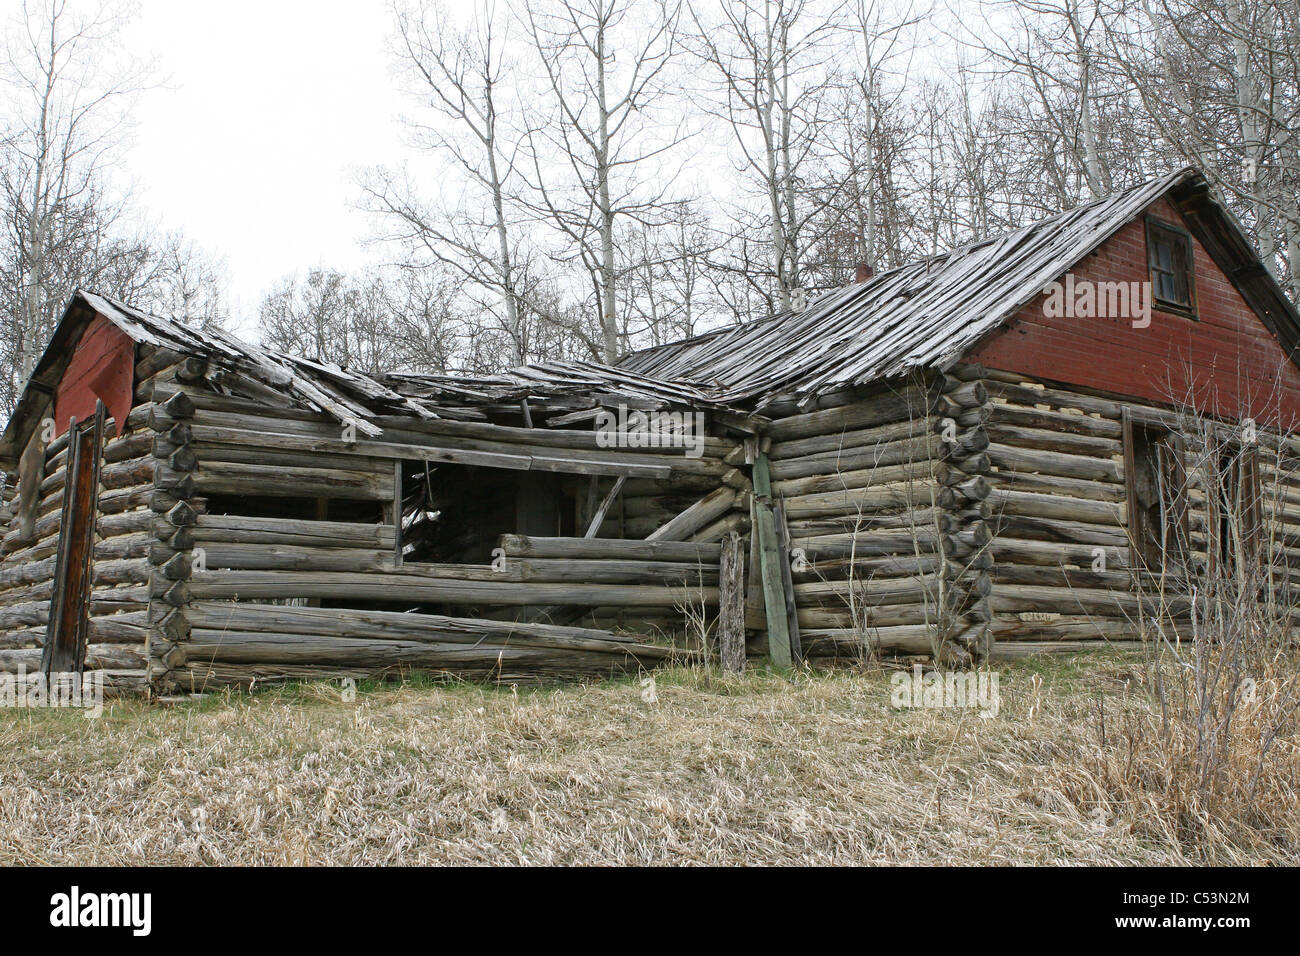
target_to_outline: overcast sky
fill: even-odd
[[[284,274],[323,265],[349,269],[380,253],[360,245],[369,228],[366,215],[352,208],[358,195],[354,172],[360,167],[403,159],[402,131],[396,117],[406,105],[391,77],[385,46],[390,23],[383,0],[223,0],[213,3],[142,0],[139,16],[122,38],[138,55],[155,57],[164,86],[145,92],[134,111],[136,125],[125,165],[133,180],[136,198],[161,228],[181,228],[192,241],[227,260],[234,315],[247,320],[268,287]]]

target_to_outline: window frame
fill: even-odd
[[[1263,488],[1261,480],[1259,446],[1232,439],[1223,439],[1217,448],[1214,463],[1215,494],[1207,496],[1209,541],[1207,549],[1212,571],[1218,573],[1229,556],[1225,554],[1231,543],[1224,533],[1224,498],[1230,508],[1240,506],[1241,542],[1245,561],[1256,562],[1262,557],[1261,547],[1263,520]]]
[[[1122,410],[1122,432],[1127,512],[1125,526],[1129,539],[1129,563],[1133,574],[1176,575],[1185,574],[1191,561],[1190,530],[1191,507],[1186,461],[1186,445],[1184,437],[1164,420],[1126,406]],[[1168,542],[1172,538],[1175,550],[1171,556],[1168,547],[1162,549],[1161,559],[1158,563],[1150,560],[1145,547],[1147,543],[1142,527],[1136,524],[1141,513],[1137,484],[1137,435],[1138,431],[1157,434],[1157,438],[1147,441],[1159,454],[1162,447],[1172,464],[1172,499],[1162,503],[1162,516],[1167,526],[1159,529],[1161,540]]]
[[[1162,311],[1197,320],[1199,320],[1195,279],[1195,256],[1193,238],[1188,230],[1177,224],[1149,214],[1145,218],[1146,267],[1151,289],[1153,307]],[[1156,271],[1154,252],[1161,232],[1182,242],[1184,249],[1184,266],[1188,302],[1183,304],[1157,296],[1158,284],[1155,277]]]

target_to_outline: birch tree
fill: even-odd
[[[626,337],[617,312],[622,274],[615,246],[623,226],[658,224],[671,206],[674,175],[671,154],[683,137],[685,130],[662,112],[676,55],[676,25],[681,11],[675,0],[553,0],[522,4],[517,14],[525,27],[540,74],[544,121],[530,128],[530,207],[557,233],[554,261],[579,264],[595,303],[600,337],[597,356],[611,362],[621,353]]]
[[[828,126],[834,53],[848,23],[846,4],[839,2],[821,4],[808,0],[734,0],[718,3],[696,0],[690,7],[695,55],[715,80],[716,102],[704,108],[725,123],[737,151],[739,168],[755,193],[762,212],[739,213],[741,223],[754,217],[767,234],[765,275],[772,282],[772,306],[783,311],[798,307],[804,300],[805,254],[819,239],[817,224],[829,229],[822,214],[839,199],[837,191],[806,189],[812,170],[830,154],[823,136]],[[751,270],[755,263],[743,260],[738,267]]]
[[[60,265],[91,260],[103,268],[105,246],[115,257],[130,251],[108,239],[122,206],[107,199],[104,177],[118,149],[127,106],[144,81],[144,70],[119,54],[118,35],[127,21],[126,8],[107,2],[84,13],[66,0],[24,0],[6,35],[0,71],[10,109],[3,119],[5,148],[0,164],[0,199],[3,203],[7,267],[6,337],[10,343],[14,377],[21,382],[30,374],[73,283],[85,274],[61,272]]]
[[[393,6],[395,53],[410,92],[424,110],[405,119],[414,144],[432,158],[429,170],[438,174],[413,179],[409,173],[381,170],[365,185],[369,206],[380,213],[386,225],[383,238],[400,240],[421,259],[441,264],[464,277],[467,292],[501,332],[509,352],[503,357],[514,366],[530,360],[530,313],[526,295],[528,265],[526,228],[515,199],[519,179],[520,145],[526,136],[512,85],[508,18],[490,2],[473,5],[467,26],[461,26],[441,4],[423,1]],[[438,184],[433,190],[416,185],[431,180]],[[450,178],[462,188],[442,188]]]
[[[1123,9],[1125,16],[1114,20],[1110,36],[1112,56],[1139,94],[1154,128],[1173,146],[1181,160],[1201,167],[1251,230],[1265,265],[1300,302],[1300,6],[1289,0],[1142,0]]]

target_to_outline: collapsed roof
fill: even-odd
[[[699,407],[725,411],[702,390],[686,384],[661,381],[634,371],[588,362],[543,362],[496,374],[477,376],[425,375],[398,373],[370,374],[258,347],[219,330],[200,330],[179,322],[150,315],[107,296],[81,291],[74,295],[45,352],[23,390],[18,406],[0,439],[0,467],[12,468],[56,389],[73,350],[83,331],[97,315],[112,323],[135,342],[203,359],[214,369],[209,380],[241,394],[297,409],[324,413],[372,438],[384,432],[377,419],[393,416],[487,422],[491,413],[509,409],[519,415],[530,401],[546,425],[563,425],[595,414],[603,406],[622,404],[635,408]]]
[[[151,316],[108,297],[88,292],[75,293],[0,440],[0,467],[12,468],[57,385],[77,340],[97,314],[140,343],[202,358],[234,379],[256,383],[259,395],[291,407],[325,413],[371,437],[383,433],[377,419],[392,416],[484,421],[507,409],[529,416],[528,403],[535,403],[548,425],[572,424],[616,403],[644,409],[678,406],[711,409],[744,429],[747,420],[728,411],[760,412],[779,402],[803,403],[825,392],[954,364],[1057,279],[1160,197],[1177,206],[1191,230],[1294,361],[1300,354],[1300,316],[1262,263],[1232,215],[1211,198],[1205,178],[1188,167],[1042,221],[881,274],[868,281],[825,293],[803,312],[782,314],[632,353],[613,367],[593,362],[542,362],[491,375],[471,376],[364,373],[260,348],[221,331],[201,331],[179,322]]]

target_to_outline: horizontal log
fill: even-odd
[[[1123,527],[1126,507],[1123,503],[1100,502],[1066,496],[1017,491],[1004,488],[994,488],[988,497],[996,512],[1027,517],[1052,518],[1118,527]]]
[[[839,491],[905,483],[946,484],[964,478],[954,467],[936,459],[846,471],[837,471],[797,478],[772,481],[772,493],[787,498],[824,492]],[[952,463],[965,471],[962,463]]]
[[[497,579],[469,580],[463,577],[436,577],[424,572],[395,574],[274,571],[211,571],[195,575],[188,587],[192,599],[219,599],[316,598],[336,600],[392,601],[457,605],[549,605],[616,606],[625,605],[675,607],[691,602],[717,606],[717,587],[689,588],[628,584],[609,585],[557,584],[501,580],[505,575],[485,567],[486,575],[495,575]]]
[[[584,474],[668,478],[674,472],[722,475],[728,469],[719,459],[689,458],[682,449],[665,450],[663,454],[617,449],[556,448],[499,441],[466,440],[387,429],[384,437],[344,442],[337,426],[252,418],[206,411],[193,427],[194,441],[210,444],[229,444],[380,458],[425,461],[498,468]],[[537,430],[535,434],[555,434]]]
[[[786,441],[773,441],[768,454],[772,461],[829,454],[848,450],[883,446],[898,440],[917,439],[936,432],[939,423],[934,418],[928,417],[891,423],[870,428],[827,433]]]
[[[609,653],[642,652],[648,657],[665,658],[675,651],[671,648],[644,645],[631,636],[592,628],[393,612],[249,605],[198,601],[186,612],[193,626],[215,632],[287,633],[349,639],[374,639],[455,644],[475,644],[487,641],[499,646],[516,645],[565,650],[584,650]]]
[[[1114,548],[1127,548],[1129,544],[1127,532],[1118,523],[1102,524],[1072,521],[1061,519],[1026,517],[1003,513],[990,518],[991,529],[995,537],[1002,537],[1076,545],[1100,546]]]
[[[985,427],[993,444],[1047,453],[1086,456],[1109,460],[1113,456],[1123,454],[1122,442],[1117,438],[1054,431],[1008,424],[993,420]]]
[[[908,420],[927,416],[932,403],[933,393],[910,384],[892,392],[884,392],[849,405],[774,420],[764,431],[773,443]]]
[[[1120,502],[1126,499],[1125,485],[1108,482],[1010,471],[997,471],[986,476],[992,486],[1040,494],[1051,494],[1107,502]]]
[[[1102,648],[1134,654],[1141,653],[1146,645],[1139,641],[1072,641],[1050,642],[1014,641],[1003,644],[999,643],[994,645],[989,658],[995,661],[1015,661],[1042,654],[1073,654]]]
[[[991,463],[1000,470],[1056,476],[1097,481],[1123,482],[1122,467],[1112,459],[1020,448],[1001,444],[990,444],[986,450]]]
[[[923,438],[903,440],[877,446],[871,446],[771,462],[770,469],[772,481],[816,475],[824,475],[905,463],[915,463],[942,460],[947,447],[939,436],[928,436]]]
[[[207,495],[218,494],[293,497],[324,497],[354,500],[389,501],[393,498],[394,477],[391,472],[384,475],[374,475],[363,472],[347,472],[333,469],[289,468],[231,463],[211,463],[205,462],[192,474],[194,494]],[[177,494],[179,498],[189,498],[190,494]]]
[[[1106,567],[1114,569],[1126,568],[1128,564],[1129,550],[1126,542],[1121,546],[1081,545],[1047,541],[1021,540],[999,535],[989,546],[997,562],[1004,562],[1051,566],[1071,565],[1082,568],[1091,568],[1099,551],[1104,557]]]
[[[926,625],[902,625],[904,626],[835,629],[827,628],[801,628],[800,634],[806,656],[854,656],[863,652],[888,651],[916,654],[931,654],[935,645],[935,629]]]
[[[607,558],[645,561],[696,562],[715,566],[720,559],[720,546],[715,544],[700,544],[691,542],[559,537],[544,537],[507,534],[500,537],[500,545],[507,556],[514,557],[603,559]]]
[[[951,489],[912,483],[821,493],[785,498],[786,520],[795,521],[802,519],[838,515],[869,515],[880,511],[896,512],[937,507],[947,510],[955,507],[958,499]]]

